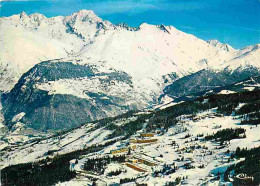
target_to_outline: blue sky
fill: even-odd
[[[159,24],[172,25],[185,32],[193,34],[198,37],[205,40],[212,39],[216,39],[229,44],[235,48],[242,48],[248,45],[252,45],[260,42],[260,0],[80,0],[46,0],[38,1],[24,0],[22,1],[5,1],[1,3],[0,14],[2,16],[9,16],[24,11],[29,14],[37,12],[41,13],[48,17],[60,15],[69,15],[72,13],[82,9],[91,9],[99,16],[114,23],[119,23],[124,22],[131,26],[139,26],[141,23],[146,22],[152,24]]]

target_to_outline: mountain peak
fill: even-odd
[[[159,28],[165,32],[169,34],[170,34],[170,33],[166,27],[166,26],[162,24],[157,26],[159,27]]]
[[[251,45],[247,46],[240,50],[243,51],[252,51],[256,50],[260,48],[260,44],[254,44],[256,45]]]
[[[253,50],[256,50],[260,48],[260,44],[256,44],[255,46],[254,44]]]
[[[206,42],[212,45],[216,45],[220,43],[223,44],[221,42],[215,39],[210,39],[212,40],[209,40]]]
[[[121,28],[125,29],[129,31],[135,31],[139,30],[139,27],[132,27],[125,23],[119,23],[115,26],[118,28],[118,27]]]
[[[29,14],[29,18],[35,21],[36,22],[40,23],[42,20],[46,19],[46,18],[43,14],[35,13],[30,15]]]
[[[94,16],[98,16],[92,11],[94,10],[90,10],[83,9],[81,10],[77,11],[79,12],[74,13],[79,16],[87,16],[85,15],[89,16],[93,15]]]
[[[22,19],[26,17],[28,17],[28,16],[25,11],[22,11],[20,14],[20,19]]]
[[[229,45],[225,43],[223,43],[215,39],[211,39],[213,40],[208,40],[207,43],[210,44],[210,45],[215,47],[221,50],[224,50],[228,52],[233,51],[234,51],[236,50]]]
[[[81,10],[77,12],[72,14],[72,15],[66,17],[68,18],[70,18],[74,20],[84,21],[82,22],[89,20],[98,21],[102,21],[102,19],[95,14],[92,10]]]

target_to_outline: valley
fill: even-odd
[[[259,102],[259,90],[241,93],[212,95],[185,102],[156,111],[152,110],[139,111],[82,125],[76,129],[40,140],[28,142],[24,144],[7,146],[2,153],[3,160],[1,164],[3,168],[2,178],[12,177],[25,171],[26,176],[21,179],[7,179],[6,181],[12,180],[19,184],[25,183],[29,184],[33,175],[39,174],[39,169],[48,171],[48,166],[53,167],[54,171],[59,168],[54,166],[56,161],[62,161],[64,173],[60,172],[41,183],[64,185],[62,184],[82,185],[95,183],[99,185],[123,183],[144,184],[152,185],[156,183],[160,185],[167,184],[185,184],[193,185],[227,183],[255,183],[259,178],[255,173],[239,172],[229,173],[225,171],[234,165],[244,162],[245,158],[238,156],[238,149],[259,149],[260,143],[258,134],[260,129],[259,125],[249,122],[244,122],[245,116],[259,113],[259,105],[250,110],[244,109]],[[248,177],[244,179],[236,177],[243,173]],[[13,169],[12,174],[8,173]]]
[[[2,185],[40,185],[44,186],[55,185],[59,186],[76,185],[136,185],[140,186],[151,185],[260,185],[260,139],[259,135],[260,131],[260,44],[248,46],[242,49],[234,49],[230,45],[214,40],[205,41],[167,25],[153,25],[144,23],[136,27],[131,27],[126,24],[113,24],[100,18],[92,10],[81,10],[68,16],[47,17],[38,13],[28,15],[24,12],[8,17],[0,17],[0,164]]]
[[[203,92],[241,82],[255,76],[259,76],[259,65],[258,61],[260,53],[259,45],[249,46],[237,51],[227,44],[221,43],[216,40],[204,41],[192,35],[183,32],[171,26],[142,24],[138,27],[130,27],[126,24],[115,25],[100,18],[91,10],[81,10],[69,16],[61,16],[48,18],[38,13],[28,15],[24,12],[18,15],[0,18],[1,49],[0,61],[1,101],[2,107],[1,112],[5,119],[4,124],[10,129],[16,125],[48,133],[72,128],[84,123],[108,117],[112,117],[126,112],[130,110],[137,110],[151,107],[173,101],[177,102],[190,99],[195,95],[201,96]],[[15,43],[15,48],[9,43]],[[27,37],[19,37],[23,34]]]

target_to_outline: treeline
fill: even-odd
[[[119,136],[125,135],[123,136],[129,137],[134,134],[136,133],[136,131],[140,130],[144,127],[143,126],[147,119],[148,119],[152,116],[149,114],[141,114],[143,115],[138,115],[136,120],[134,121],[127,122],[123,125],[122,126],[118,126],[112,123],[107,126],[106,129],[110,130],[114,130],[112,134],[109,135],[109,139]]]
[[[169,186],[175,186],[180,185],[181,181],[189,178],[187,177],[189,176],[187,176],[182,178],[180,177],[175,178],[175,181],[170,181],[165,183],[167,184],[164,185]]]
[[[153,177],[157,177],[161,175],[169,175],[175,172],[176,172],[177,168],[177,166],[173,166],[173,167],[169,165],[165,165],[161,168],[163,169],[157,170],[152,173]]]
[[[117,119],[125,118],[133,116],[137,112],[135,111],[129,112],[123,115],[113,118],[104,119],[100,121],[98,125],[102,126],[106,126],[106,129],[115,131],[108,138],[112,138],[123,135],[129,136],[136,133],[136,131],[142,129],[143,125],[148,121],[146,128],[147,132],[153,132],[158,129],[162,130],[167,131],[169,127],[175,126],[181,119],[180,116],[185,115],[191,115],[191,120],[195,117],[197,113],[209,110],[213,108],[217,108],[217,113],[225,115],[232,115],[230,114],[239,115],[252,114],[252,112],[258,112],[260,109],[260,90],[250,91],[242,92],[234,94],[220,94],[212,95],[201,97],[172,106],[162,110],[155,111],[149,114],[144,114],[136,116],[138,118],[134,121],[126,122],[123,126],[118,126],[112,123]],[[251,115],[254,120],[254,122],[258,122],[260,117],[259,114],[255,114],[254,117]],[[240,103],[247,103],[238,110],[236,109]],[[253,120],[250,121],[253,122]]]
[[[182,115],[191,115],[195,116],[199,112],[206,111],[213,108],[217,108],[217,112],[221,114],[228,115],[234,114],[237,115],[247,114],[253,112],[259,112],[260,108],[260,90],[250,91],[242,92],[234,94],[219,94],[206,96],[198,98],[194,100],[189,101],[169,107],[163,110],[158,111],[153,114],[149,120],[148,127],[147,125],[148,130],[156,130],[156,128],[162,128],[166,130],[170,127],[175,125],[179,121],[178,117]],[[246,105],[242,106],[237,112],[236,109],[240,103],[246,103]],[[255,117],[259,119],[259,114]]]
[[[115,131],[108,138],[113,138],[118,136],[125,135],[129,136],[133,134],[138,130],[142,129],[143,124],[145,123],[148,118],[149,121],[147,127],[148,131],[156,130],[156,128],[163,129],[167,130],[170,127],[174,125],[179,122],[178,116],[184,115],[195,115],[199,112],[208,110],[212,108],[217,108],[217,112],[226,115],[231,115],[232,113],[236,115],[240,115],[242,119],[241,124],[252,124],[256,125],[260,123],[260,90],[255,89],[254,91],[241,92],[234,94],[220,94],[212,95],[201,97],[176,105],[167,108],[162,110],[157,111],[153,112],[155,113],[138,115],[137,121],[132,121],[122,126],[117,126],[112,123],[118,119],[129,118],[139,111],[133,110],[120,115],[114,117],[110,117],[92,122],[98,125],[94,129],[106,126],[106,129]],[[241,103],[247,103],[238,110],[234,109]],[[71,129],[65,132],[61,132],[55,135],[56,136],[67,133],[73,130]],[[76,129],[83,125],[73,128]],[[207,99],[207,102],[203,101]]]
[[[97,124],[97,128],[104,126],[108,129],[114,130],[114,132],[108,137],[111,138],[122,135],[128,137],[133,134],[138,130],[142,129],[145,123],[148,123],[146,127],[147,132],[153,131],[157,129],[165,131],[170,127],[175,125],[179,120],[178,116],[187,115],[195,115],[199,112],[208,110],[217,107],[219,113],[227,115],[234,113],[237,115],[242,115],[256,113],[259,111],[260,90],[256,90],[252,91],[248,91],[234,94],[224,95],[212,95],[198,98],[194,100],[185,102],[159,111],[156,111],[150,114],[144,114],[136,116],[137,120],[126,123],[125,125],[119,126],[112,124],[116,119],[127,118],[134,115],[136,111],[129,112],[123,115],[117,117],[100,120],[92,123]],[[109,144],[101,145],[94,146],[81,150],[58,156],[54,158],[42,160],[36,163],[20,164],[7,167],[1,170],[1,179],[2,185],[53,185],[59,182],[70,180],[75,177],[75,174],[69,171],[69,161],[72,159],[77,159],[82,155],[101,150]],[[237,130],[223,131],[209,138],[224,141],[239,137],[239,135],[244,133],[243,129],[239,129]],[[247,103],[237,111],[235,109],[240,103]],[[253,119],[259,119],[259,115],[255,115]],[[115,142],[111,140],[111,144]]]
[[[234,177],[233,175],[234,181],[234,185],[249,185],[256,186],[260,185],[260,147],[251,149],[249,150],[245,149],[241,149],[238,147],[235,152],[235,157],[238,158],[245,158],[245,160],[238,163],[234,165],[229,166],[225,172],[224,175],[224,181],[228,181],[231,174],[231,171],[234,171]],[[244,174],[244,177],[240,179],[236,176],[240,174]]]
[[[122,155],[120,156],[111,156],[113,157],[108,156],[92,159],[88,159],[84,164],[83,169],[87,171],[92,171],[99,174],[103,174],[105,170],[106,166],[112,162],[117,162],[121,163],[125,162],[126,157],[124,156],[126,155]]]
[[[260,122],[260,100],[256,100],[255,102],[249,103],[242,106],[236,113],[237,115],[241,115],[241,124],[250,124],[255,125],[257,126]]]
[[[39,162],[14,165],[4,168],[1,172],[1,184],[4,186],[16,185],[23,186],[44,186],[56,184],[60,181],[62,182],[67,181],[76,177],[76,173],[69,170],[69,161],[71,160],[71,156],[62,155],[60,156],[56,156],[55,158],[51,159],[48,158]]]
[[[243,114],[241,118],[241,124],[249,124],[258,126],[259,123],[260,125],[260,111],[258,111],[251,113],[247,114]]]
[[[233,139],[242,138],[246,138],[245,132],[246,130],[242,128],[237,128],[235,129],[230,128],[224,129],[217,131],[218,132],[212,135],[205,136],[205,140],[208,140],[223,141],[221,142],[225,141],[229,141]]]
[[[122,170],[114,170],[116,171],[112,171],[106,174],[109,176],[117,176],[123,172]]]
[[[128,183],[131,182],[135,182],[136,180],[136,178],[123,178],[125,179],[120,179],[120,184]]]
[[[252,102],[246,104],[241,107],[236,113],[236,114],[241,115],[249,113],[255,113],[255,112],[259,113],[260,109],[260,100],[259,99]]]
[[[68,181],[76,177],[76,173],[69,170],[70,165],[69,161],[73,159],[78,159],[82,155],[100,151],[105,147],[113,144],[117,141],[116,140],[103,144],[105,145],[93,145],[85,149],[79,150],[65,154],[61,155],[57,155],[53,158],[48,158],[36,162],[14,165],[7,167],[1,170],[1,184],[4,186],[16,185],[23,186],[45,186],[54,185],[59,182]]]

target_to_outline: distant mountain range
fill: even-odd
[[[2,114],[4,118],[3,123],[10,128],[18,123],[31,128],[43,131],[68,129],[90,121],[117,115],[132,109],[140,109],[167,102],[209,91],[222,87],[227,87],[259,75],[260,44],[237,50],[226,44],[221,43],[216,40],[204,41],[192,35],[182,32],[171,26],[142,24],[135,29],[124,24],[115,25],[96,16],[92,11],[82,10],[69,16],[48,18],[40,14],[27,15],[23,12],[19,15],[0,18],[0,89],[2,93]]]

